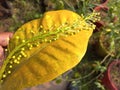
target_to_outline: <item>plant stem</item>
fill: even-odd
[[[83,77],[80,77],[76,79],[70,79],[66,81],[71,81],[76,80],[74,81],[79,80],[85,79],[92,75],[96,72],[96,70],[92,70],[91,72]],[[102,60],[100,64],[103,64],[111,54],[109,54],[105,56],[103,60]],[[89,83],[93,81],[94,80],[87,82]],[[100,75],[102,74],[101,72]]]

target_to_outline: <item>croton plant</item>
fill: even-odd
[[[50,11],[45,13],[42,18],[33,20],[23,25],[16,31],[11,39],[7,48],[8,50],[6,57],[0,70],[0,90],[21,90],[21,89],[33,86],[47,82],[52,80],[73,67],[78,64],[84,55],[86,51],[88,42],[90,37],[92,34],[93,30],[95,27],[95,25],[87,21],[92,16],[85,18],[71,11],[65,10],[59,10],[57,11]],[[93,16],[96,15],[95,13]]]

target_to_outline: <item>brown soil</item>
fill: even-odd
[[[0,32],[6,31],[11,22],[11,20],[7,18],[11,17],[11,8],[6,0],[0,0]]]
[[[44,12],[44,11],[42,7],[42,0],[21,0],[23,1],[19,0],[0,0],[0,32],[9,31],[13,31],[11,32],[17,31],[15,30],[23,24],[33,19],[38,18],[42,15],[40,14]]]
[[[113,82],[118,89],[119,90],[120,90],[120,63],[117,63],[111,67],[111,72],[110,70],[111,76],[111,81],[113,81]]]

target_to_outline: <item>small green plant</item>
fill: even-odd
[[[102,66],[100,61],[95,61],[94,66],[95,71],[97,72],[101,72],[101,73],[105,72],[107,68],[105,67],[107,66]]]
[[[106,90],[104,86],[102,85],[100,81],[97,81],[93,83],[97,86],[95,87],[99,88],[101,90]]]
[[[104,35],[106,39],[106,40],[102,42],[107,43],[107,46],[105,48],[110,52],[114,54],[114,58],[119,58],[120,56],[120,47],[119,46],[120,42],[120,38],[119,40],[120,36],[120,28],[119,30],[120,24],[119,23],[120,21],[119,16],[120,18],[120,13],[119,9],[120,5],[119,7],[120,1],[119,0],[114,2],[113,0],[110,0],[108,4],[109,10],[106,12],[108,13],[104,12],[106,13],[106,17],[105,17],[102,19],[105,23],[104,27],[102,27],[102,32],[104,32]]]

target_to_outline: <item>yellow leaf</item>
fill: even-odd
[[[15,33],[13,37],[10,41],[8,48],[9,52],[9,54],[5,61],[3,66],[0,72],[0,79],[2,80],[1,84],[1,88],[0,90],[20,90],[23,88],[29,87],[44,83],[52,80],[70,69],[77,65],[80,61],[84,55],[86,51],[89,39],[92,34],[93,30],[88,23],[85,22],[83,18],[82,18],[77,14],[71,11],[65,10],[60,10],[56,11],[50,11],[45,13],[42,18],[30,21],[19,28]],[[7,77],[3,77],[4,74]],[[6,73],[9,72],[11,73]]]

